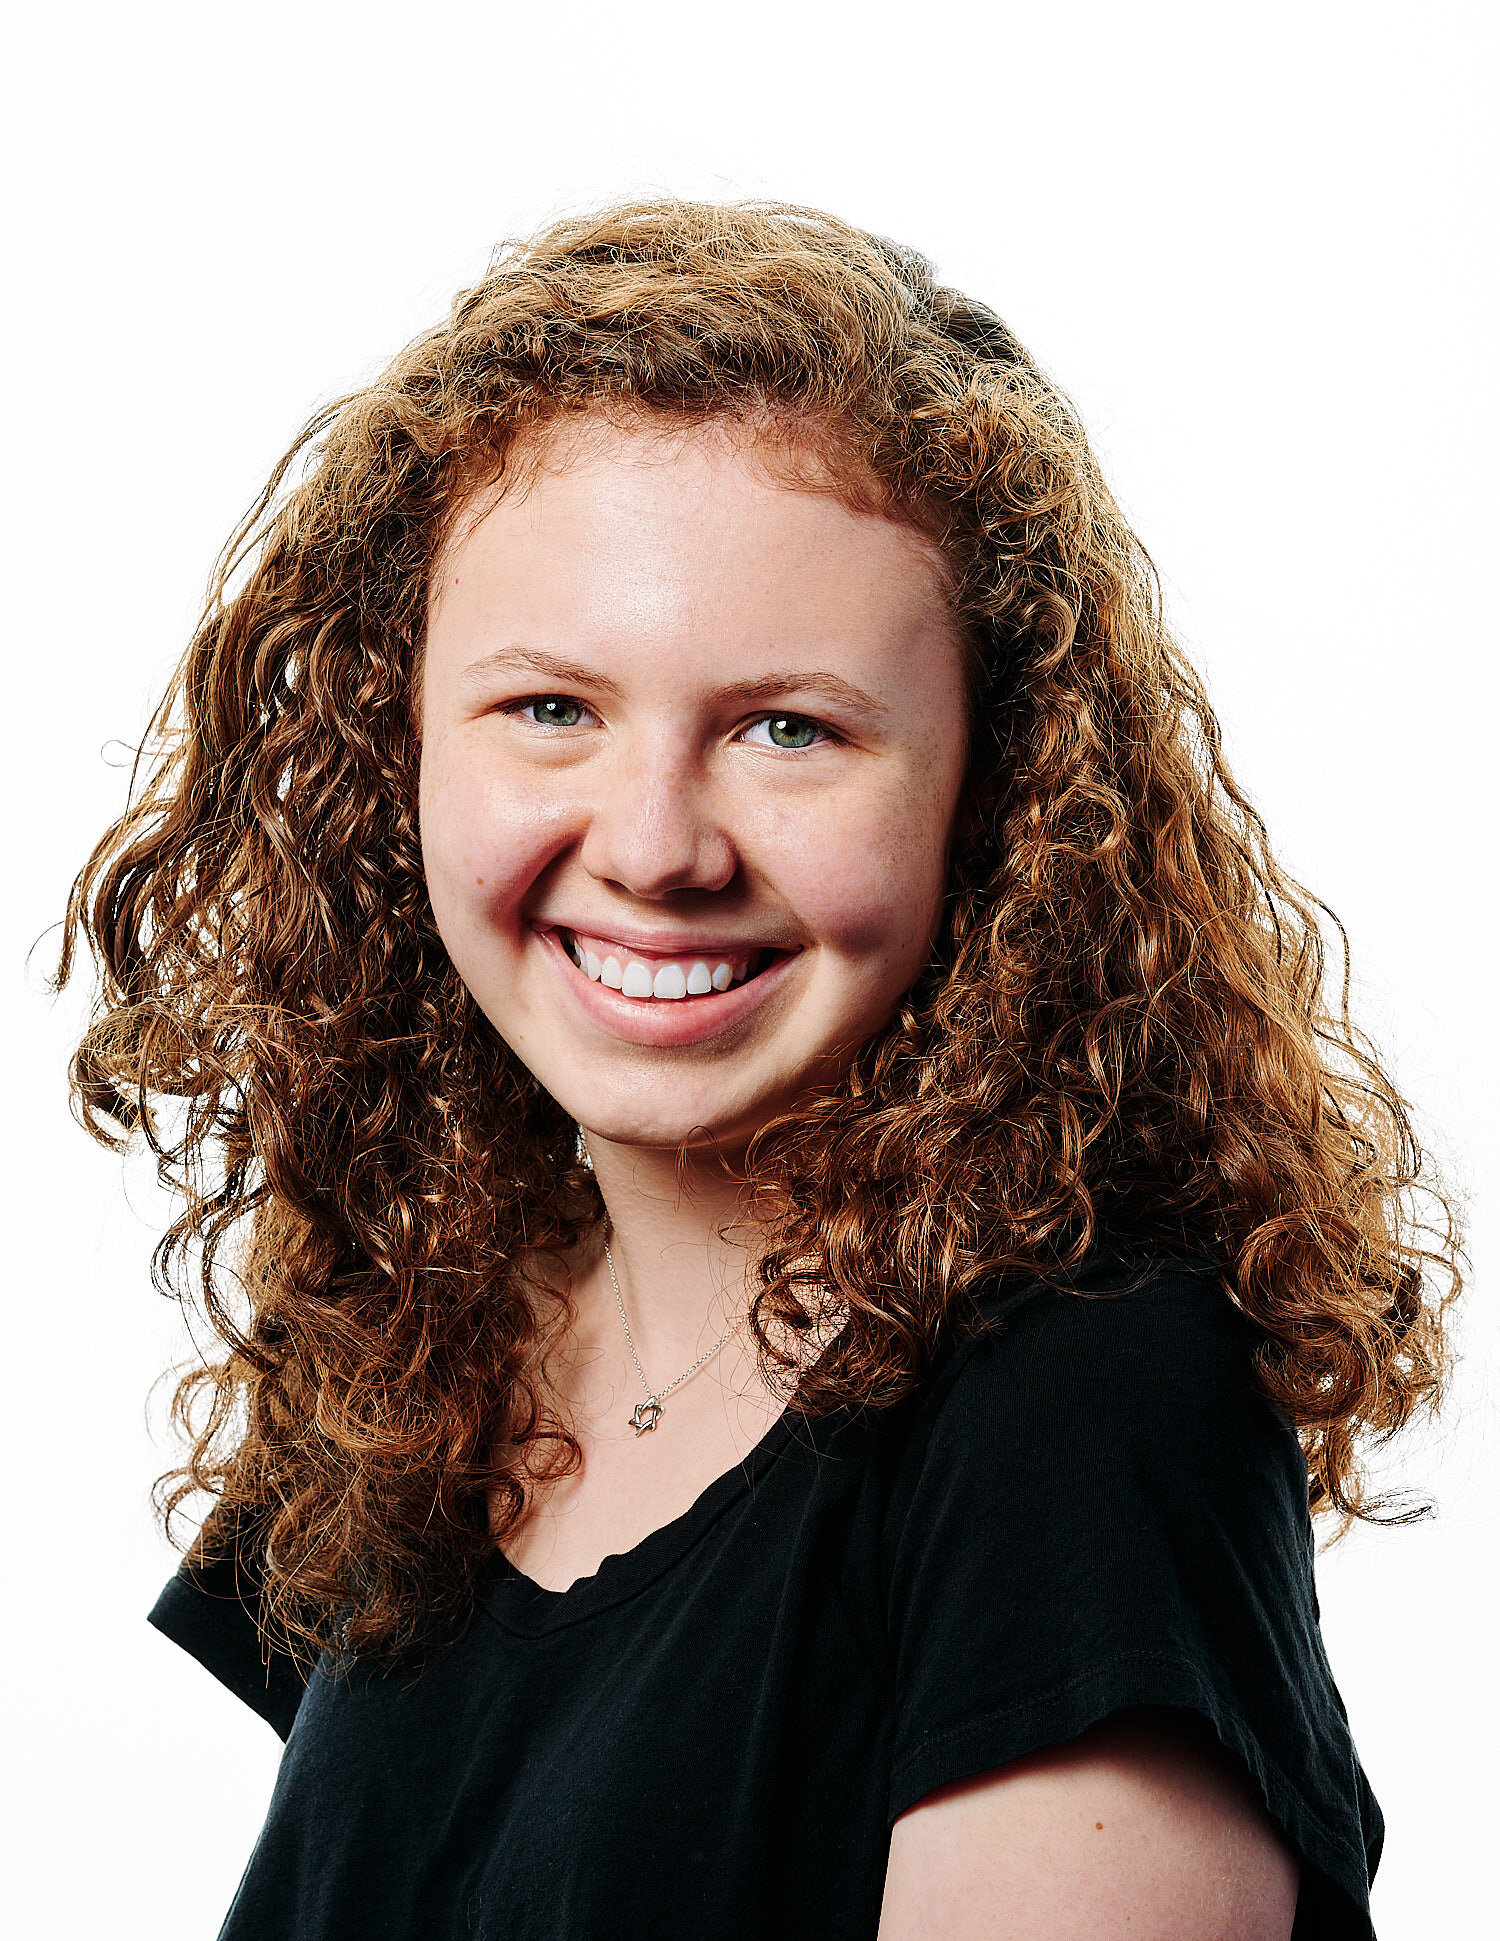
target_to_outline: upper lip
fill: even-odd
[[[683,958],[693,957],[730,959],[749,955],[760,949],[793,950],[800,946],[769,943],[762,939],[720,940],[683,939],[663,936],[652,937],[642,933],[621,933],[603,926],[595,928],[586,923],[539,922],[535,927],[560,931],[652,955]]]

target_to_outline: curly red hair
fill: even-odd
[[[831,1343],[790,1406],[887,1405],[918,1380],[941,1330],[979,1327],[982,1290],[1067,1270],[1100,1240],[1209,1257],[1262,1333],[1259,1378],[1302,1435],[1312,1508],[1391,1522],[1368,1497],[1358,1441],[1387,1437],[1445,1393],[1463,1247],[1449,1196],[1423,1183],[1440,1223],[1418,1218],[1419,1152],[1405,1103],[1348,1013],[1348,943],[1331,912],[1276,865],[1261,821],[1231,776],[1206,694],[1164,628],[1155,569],[1109,494],[1073,409],[993,312],[936,282],[923,257],[812,209],[668,202],[616,206],[518,242],[380,377],[310,423],[225,551],[205,613],[148,738],[146,778],[77,878],[64,930],[59,984],[85,939],[102,963],[101,992],[72,1073],[84,1123],[105,1142],[143,1133],[186,1203],[156,1253],[158,1282],[204,1304],[225,1354],[181,1379],[173,1408],[192,1450],[157,1486],[164,1520],[197,1489],[222,1500],[205,1534],[254,1522],[269,1622],[286,1642],[392,1656],[466,1602],[476,1566],[524,1508],[527,1470],[555,1473],[578,1453],[538,1386],[536,1257],[570,1248],[602,1215],[570,1121],[485,1021],[443,951],[426,897],[418,842],[416,683],[432,563],[478,480],[505,480],[532,434],[581,412],[638,411],[781,427],[784,455],[858,500],[916,520],[941,544],[969,647],[972,750],[942,923],[927,968],[845,1075],[756,1136],[748,1170],[764,1235],[752,1323],[768,1377],[788,1387],[793,1360],[772,1340],[820,1328]],[[1321,912],[1337,929],[1345,964],[1337,1012],[1326,998]]]

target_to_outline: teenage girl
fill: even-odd
[[[614,208],[508,247],[441,325],[307,429],[232,546],[160,720],[144,786],[80,875],[66,936],[103,960],[102,996],[74,1074],[93,1131],[147,1136],[186,1195],[162,1267],[204,1300],[224,1349],[178,1396],[192,1449],[162,1499],[209,1491],[213,1509],[150,1618],[258,1710],[287,1742],[267,1819],[221,1933],[230,1941],[574,1941],[600,1936],[1083,1941],[1130,1932],[1189,1941],[1365,1941],[1383,1830],[1320,1639],[1310,1515],[1370,1516],[1356,1450],[1439,1392],[1457,1241],[1426,1252],[1402,1207],[1417,1164],[1402,1099],[1346,1016],[1326,1006],[1315,900],[1278,867],[1072,409],[995,314],[936,281],[922,257],[810,209],[666,203]]]

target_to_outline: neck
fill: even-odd
[[[677,1150],[624,1145],[590,1134],[586,1143],[607,1212],[609,1245],[636,1349],[644,1364],[664,1381],[692,1361],[747,1310],[758,1234],[744,1212],[741,1179],[716,1161],[679,1161]],[[584,1283],[596,1327],[623,1335],[601,1244]]]

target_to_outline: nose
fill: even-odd
[[[580,856],[584,866],[599,879],[611,881],[640,898],[658,898],[676,890],[718,891],[730,882],[737,866],[736,851],[715,790],[690,751],[664,737],[647,745],[639,741],[619,749],[616,759],[600,766]]]

